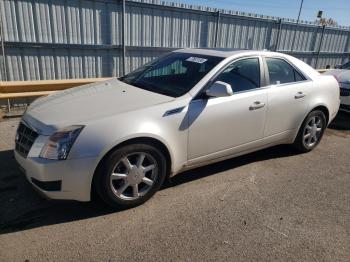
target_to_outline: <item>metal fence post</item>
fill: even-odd
[[[4,40],[4,36],[3,29],[2,18],[0,14],[0,31],[1,43],[2,59],[2,64],[3,80],[7,81],[8,80],[6,66],[5,53]]]
[[[122,0],[122,51],[123,71],[123,75],[127,74],[126,73],[126,16],[125,11],[126,13],[126,0]]]
[[[319,57],[322,44],[325,30],[326,26],[327,25],[323,25],[323,29],[322,30],[320,42],[318,48],[316,60],[315,64],[315,68],[317,69]]]
[[[278,22],[278,29],[276,39],[275,48],[275,50],[276,52],[278,48],[280,35],[282,26],[282,19],[279,19]]]
[[[219,28],[220,18],[220,11],[217,11],[216,24],[215,36],[214,43],[214,47],[217,47],[218,37]]]
[[[291,52],[293,51],[295,39],[296,33],[296,31],[297,30],[300,18],[300,16],[302,9],[304,0],[301,0],[301,2],[300,6],[297,20],[296,25],[296,30],[294,32],[294,35],[291,46]]]
[[[350,59],[350,32],[348,32],[347,39],[347,41],[345,45],[344,52],[344,57],[347,57],[345,58]],[[346,60],[345,62],[343,57],[341,64],[342,63],[346,62]]]
[[[0,14],[0,33],[1,43],[2,61],[2,70],[3,80],[7,81],[8,80],[6,66],[5,53],[4,40],[4,36],[3,29],[2,18]],[[7,112],[10,113],[11,111],[11,106],[10,99],[7,99]]]
[[[9,97],[7,100],[7,104],[8,108],[7,113],[11,113],[11,105]]]

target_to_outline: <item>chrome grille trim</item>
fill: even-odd
[[[36,132],[31,128],[26,125],[21,121],[18,127],[16,135],[15,146],[15,150],[22,156],[26,158],[34,142],[38,136],[38,133]]]

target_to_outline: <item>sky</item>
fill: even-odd
[[[300,6],[301,0],[174,0],[174,2],[198,5],[213,7],[259,14],[288,18],[297,19]],[[315,21],[318,10],[323,10],[323,18],[331,18],[343,26],[350,26],[350,0],[304,0],[303,7],[301,13],[300,20]]]

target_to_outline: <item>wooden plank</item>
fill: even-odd
[[[317,70],[319,73],[323,73],[328,71],[331,69],[319,69]]]
[[[45,96],[56,92],[58,91],[40,91],[38,92],[29,92],[11,93],[0,93],[0,99],[8,99],[21,98],[30,97]]]
[[[0,82],[0,94],[7,93],[32,92],[47,91],[54,91],[67,89],[73,87],[91,83],[108,80],[112,78],[88,78],[86,79],[77,79],[55,80],[50,80],[28,81],[18,81]]]

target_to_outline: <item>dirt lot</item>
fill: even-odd
[[[12,154],[14,133],[18,120],[0,122],[0,261],[155,261],[159,260],[176,261],[224,260],[237,261],[350,261],[350,115],[340,114],[325,136],[317,149],[309,154],[298,154],[286,146],[279,146],[184,173],[176,177],[148,202],[142,206],[127,211],[113,212],[97,203],[50,202],[40,198],[31,188],[18,170]]]

